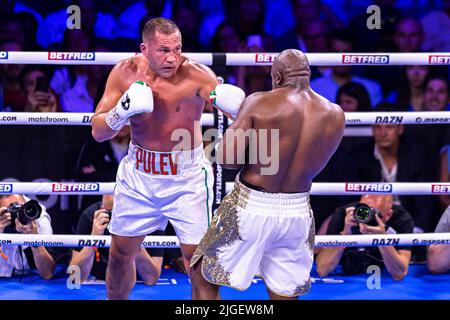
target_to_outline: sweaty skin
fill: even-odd
[[[188,148],[192,149],[202,144],[202,139],[199,121],[204,107],[209,100],[209,94],[217,84],[217,78],[211,70],[203,65],[194,62],[179,53],[174,51],[177,61],[172,63],[165,63],[160,69],[159,74],[149,67],[149,61],[145,55],[135,57],[119,62],[112,71],[108,79],[104,95],[98,105],[93,120],[93,136],[100,141],[110,139],[115,133],[105,126],[104,119],[105,113],[112,109],[131,84],[136,81],[145,81],[153,91],[154,103],[154,112],[135,115],[130,119],[132,142],[144,148],[159,151],[171,151],[180,141],[171,141],[172,132],[176,129],[185,129],[189,131],[191,140]],[[170,38],[167,40],[162,37],[166,36],[161,34],[162,42],[157,36],[155,41],[163,44],[169,51],[175,50],[178,42]],[[167,65],[168,70],[163,70]],[[172,75],[167,77],[167,73]]]
[[[257,133],[259,129],[279,129],[279,168],[275,175],[261,175],[261,167],[268,167],[259,161],[255,164],[245,164],[240,176],[246,181],[267,191],[276,193],[305,192],[310,190],[313,178],[321,171],[337,148],[342,138],[345,125],[344,113],[341,108],[314,92],[309,85],[310,72],[308,62],[305,56],[299,50],[285,50],[275,61],[272,68],[273,91],[253,94],[246,99],[243,104],[237,118],[229,129],[248,129],[255,128]],[[231,141],[227,133],[223,141],[223,146],[218,148],[223,153]],[[227,168],[238,168],[238,164],[222,164]],[[236,150],[235,157],[239,156]]]

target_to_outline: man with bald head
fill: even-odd
[[[193,285],[193,299],[218,299],[219,285],[229,286],[241,290],[247,289],[257,273],[265,280],[270,299],[297,299],[299,295],[307,293],[311,286],[310,273],[313,262],[313,253],[315,232],[313,214],[309,204],[309,194],[313,178],[322,170],[337,148],[342,138],[345,123],[342,109],[316,93],[310,87],[310,70],[307,58],[301,51],[289,49],[282,52],[275,61],[271,71],[273,91],[254,93],[244,100],[237,118],[227,131],[218,147],[218,161],[226,168],[240,168],[232,192],[224,198],[208,231],[198,246],[191,263],[194,268]],[[267,152],[277,164],[267,162],[263,157]]]
[[[414,221],[410,214],[401,206],[393,204],[393,199],[392,195],[371,195],[362,196],[360,202],[352,203],[337,209],[332,216],[327,232],[328,235],[374,234],[407,233],[413,233]],[[399,281],[406,277],[411,256],[411,247],[401,246],[382,246],[378,247],[354,247],[350,248],[342,247],[327,247],[321,249],[316,259],[317,268],[317,272],[321,277],[325,277],[336,268],[339,263],[341,264],[343,273],[348,274],[366,273],[369,266],[374,265],[385,267],[394,280]],[[376,212],[372,221],[367,223],[356,222],[354,214],[355,209],[362,204],[366,205]]]

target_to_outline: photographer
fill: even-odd
[[[79,235],[110,235],[107,229],[110,219],[111,212],[113,205],[113,195],[104,195],[101,202],[94,203],[83,211],[78,222],[77,228],[75,233]],[[72,258],[70,264],[78,266],[81,270],[81,282],[85,282],[91,273],[96,279],[104,280],[105,278],[109,254],[109,248],[82,247],[77,247],[72,249]],[[135,268],[138,274],[146,285],[155,285],[161,273],[164,249],[159,248],[151,249],[141,248],[135,260]],[[156,231],[150,235],[164,235],[164,231]]]
[[[48,280],[53,277],[55,269],[55,261],[46,248],[42,246],[34,247],[26,247],[10,245],[2,245],[0,248],[0,277],[10,277],[18,274],[22,275],[28,273],[35,268],[43,279]],[[21,223],[25,222],[18,212],[25,202],[29,205],[29,199],[21,195],[0,195],[0,233],[40,234],[52,234],[51,219],[44,207],[40,204],[41,210],[40,215],[37,219],[33,220],[28,219],[28,223]],[[35,201],[33,205],[39,205]]]
[[[430,272],[436,274],[445,273],[450,271],[450,244],[433,244],[428,247],[427,254],[427,265]],[[444,213],[443,213],[435,230],[436,233],[445,233],[450,232],[450,206],[448,206]]]
[[[393,205],[393,199],[391,195],[366,195],[361,197],[360,203],[351,203],[344,207],[338,208],[332,216],[327,232],[328,235],[376,234],[405,233],[413,233],[414,222],[411,216],[405,209],[398,205]],[[385,266],[387,270],[394,280],[400,281],[406,276],[411,256],[411,247],[400,246],[396,247],[392,246],[382,246],[378,247],[362,247],[352,248],[340,247],[329,247],[321,248],[316,259],[317,269],[319,276],[324,277],[334,270],[338,263],[341,263],[342,269],[345,274],[366,273],[367,269],[370,265],[377,265],[381,267]],[[360,204],[365,204],[367,209],[372,213],[369,222],[363,223],[358,223],[355,219],[361,219],[367,212]],[[354,215],[356,207],[359,207],[363,209],[358,211],[359,215]]]

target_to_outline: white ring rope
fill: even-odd
[[[414,234],[396,234],[374,235],[356,235],[342,236],[328,235],[315,237],[315,247],[345,247],[378,246],[387,246],[391,245],[402,246],[409,246],[439,244],[443,244],[450,245],[450,233],[418,233]],[[42,246],[51,247],[110,247],[111,241],[111,236],[73,235],[41,235],[19,234],[0,234],[0,245]],[[143,247],[162,248],[179,248],[179,242],[176,236],[146,236],[142,245]]]
[[[345,113],[346,125],[360,125],[383,124],[450,124],[450,111],[441,111],[439,112],[349,112]],[[70,113],[44,112],[40,113],[26,112],[0,112],[0,125],[91,125],[91,120],[94,113]],[[201,124],[204,126],[214,126],[214,115],[210,113],[204,113],[201,117]]]
[[[311,195],[361,195],[369,193],[374,194],[420,195],[443,195],[450,194],[450,184],[442,183],[438,182],[434,183],[408,182],[384,183],[375,182],[371,183],[360,183],[341,182],[337,183],[312,183]],[[69,195],[92,195],[113,194],[115,185],[114,182],[101,183],[93,182],[12,182],[4,181],[0,183],[0,194],[13,194],[40,195],[60,194]],[[233,188],[233,182],[226,182],[226,192],[228,193]]]
[[[305,53],[311,66],[357,65],[372,65],[376,66],[397,65],[450,65],[450,53],[426,52],[419,53]],[[112,65],[122,60],[141,54],[132,52],[121,52],[119,53],[109,52],[35,52],[0,51],[0,64],[43,64],[66,65]],[[200,63],[207,65],[213,65],[214,57],[220,57],[219,60],[223,61],[223,56],[227,66],[262,66],[271,65],[278,53],[184,53],[184,55]]]

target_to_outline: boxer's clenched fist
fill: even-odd
[[[118,131],[124,126],[129,118],[137,114],[148,112],[152,112],[154,105],[153,96],[151,88],[141,81],[138,81],[133,83],[123,95],[114,108],[107,113],[106,118],[106,124],[114,130]]]

